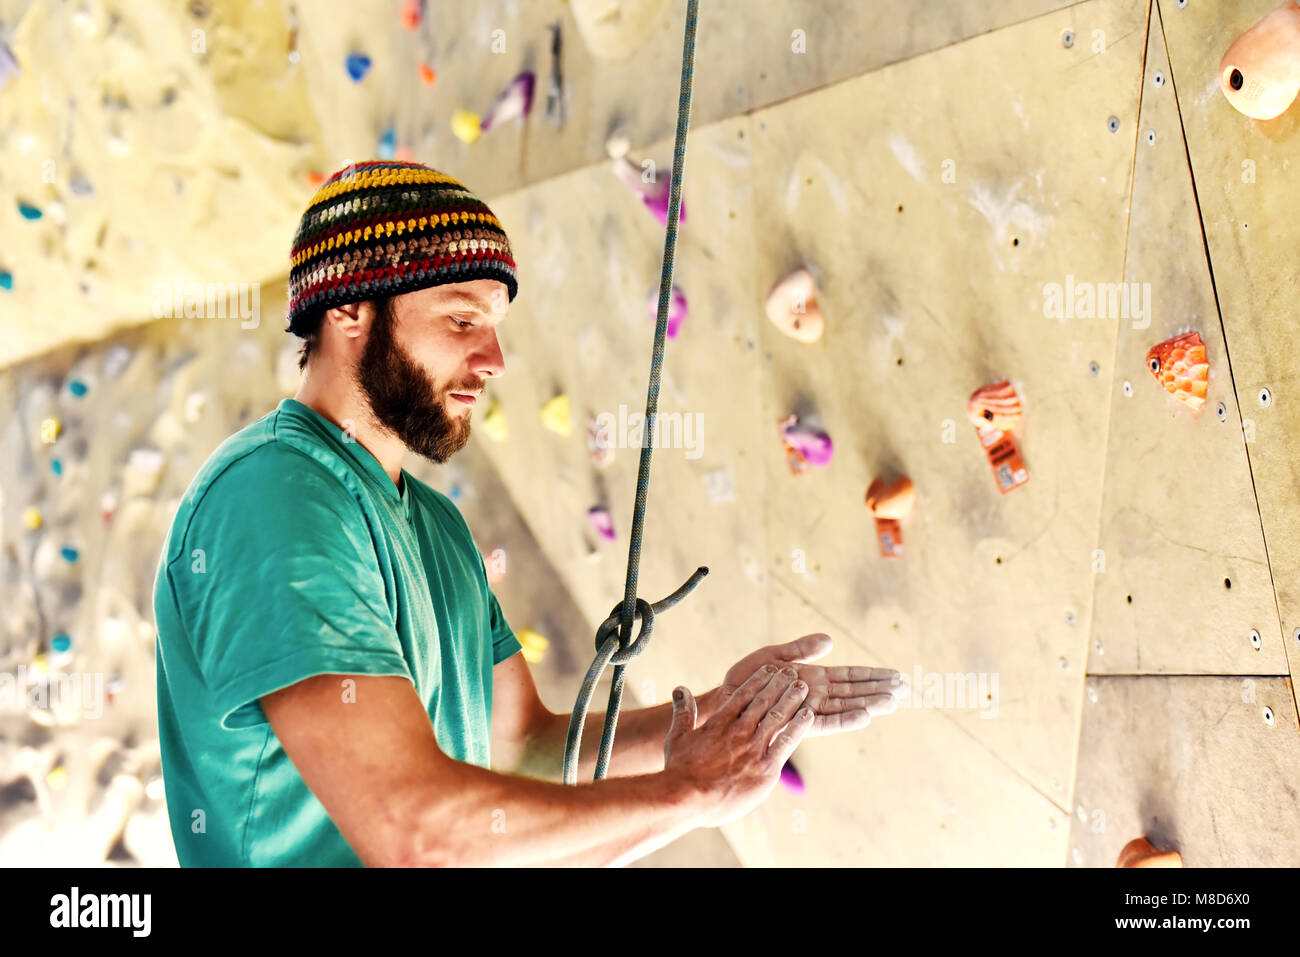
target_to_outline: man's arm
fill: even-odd
[[[659,773],[586,783],[575,787],[491,771],[451,759],[439,749],[429,718],[408,678],[358,675],[317,675],[261,698],[260,704],[286,752],[351,847],[367,866],[522,866],[560,862],[593,865],[623,864],[657,849],[696,827],[702,809],[695,789],[663,772],[662,743],[670,725],[666,719],[659,728]],[[341,694],[344,680],[355,682],[349,701]]]

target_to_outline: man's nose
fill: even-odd
[[[505,368],[504,358],[495,329],[489,332],[486,344],[479,354],[475,356],[474,372],[479,375],[487,377],[498,377],[504,374]]]

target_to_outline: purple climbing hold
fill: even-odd
[[[803,780],[791,761],[787,761],[780,772],[780,782],[786,789],[795,794],[800,795],[804,794],[806,789]]]
[[[687,304],[685,296],[680,288],[674,283],[669,304],[668,317],[666,331],[667,338],[672,339],[676,337],[682,323],[687,315]],[[651,292],[647,300],[648,310],[652,320],[657,321],[659,294],[657,289]]]
[[[486,132],[494,126],[519,117],[527,117],[531,111],[535,82],[535,76],[531,71],[526,71],[516,76],[506,88],[498,96],[481,121],[481,131]]]

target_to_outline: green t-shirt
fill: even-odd
[[[489,768],[493,667],[522,649],[487,582],[483,559],[464,519],[448,498],[404,471],[401,491],[372,454],[322,415],[288,397],[274,410],[225,440],[206,461],[181,500],[159,562],[153,599],[157,629],[157,694],[163,780],[173,836],[181,866],[361,866],[359,860],[295,768],[267,721],[258,698],[317,674],[399,675],[408,677],[426,707],[441,750],[458,760]]]

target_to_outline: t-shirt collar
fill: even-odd
[[[291,397],[285,397],[278,406],[280,410],[289,412],[308,422],[320,434],[327,438],[363,473],[371,478],[380,488],[385,496],[394,501],[400,500],[409,518],[411,512],[410,484],[412,480],[407,472],[402,468],[402,486],[401,491],[373,454],[360,443],[354,440],[344,440],[344,433],[341,428],[307,405]]]

